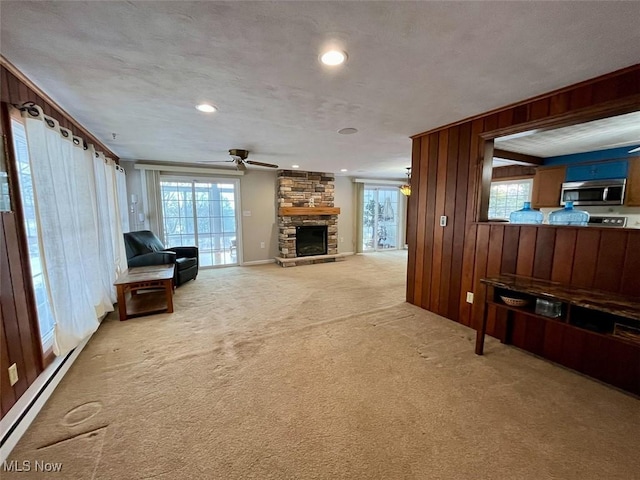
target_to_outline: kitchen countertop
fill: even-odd
[[[481,225],[492,225],[512,227],[525,227],[548,228],[574,228],[587,229],[591,230],[594,229],[610,231],[627,231],[640,232],[640,227],[632,228],[628,226],[623,228],[617,227],[606,227],[595,225],[580,226],[574,225],[560,225],[538,224],[520,224],[507,222],[493,221],[486,221],[484,222],[474,222],[474,224]]]

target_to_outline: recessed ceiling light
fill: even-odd
[[[299,165],[295,164],[297,165],[292,165],[292,168],[297,169],[299,168]]]
[[[346,53],[342,51],[336,50],[330,50],[321,55],[320,59],[323,64],[330,66],[336,66],[341,64],[345,62],[347,57]]]
[[[200,104],[196,106],[196,109],[202,112],[208,113],[212,113],[217,111],[217,107],[213,106],[209,104]]]
[[[355,128],[354,128],[348,127],[350,128],[344,128],[339,130],[338,133],[344,135],[348,135],[357,133],[359,131]]]
[[[342,172],[346,172],[349,170],[342,168],[344,169],[339,170]]]

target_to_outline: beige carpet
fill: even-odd
[[[12,454],[10,460],[62,462],[62,474],[3,474],[1,478],[137,479],[632,479],[640,476],[640,400],[489,338],[484,358],[473,354],[474,331],[404,303],[405,251],[349,257],[345,262],[284,269],[273,265],[201,271],[198,279],[176,290],[175,312],[119,322],[113,315],[105,321]]]

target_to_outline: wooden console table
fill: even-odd
[[[640,395],[640,299],[599,290],[574,287],[555,282],[507,274],[480,280],[487,288],[482,319],[477,330],[475,353],[479,355],[483,354],[489,304],[506,313],[506,321],[503,343],[510,344],[514,318],[519,316],[519,321],[526,321],[527,317],[535,317],[546,322],[547,327],[544,340],[552,342],[554,334],[561,333],[566,339],[583,339],[582,347],[573,353],[572,363],[564,363],[561,358],[545,357]],[[561,315],[555,318],[535,313],[536,299],[561,302]],[[518,307],[507,305],[500,296],[523,298],[529,302],[526,306]],[[576,359],[575,355],[583,356],[582,360]]]
[[[163,312],[173,313],[173,289],[174,265],[159,265],[157,266],[136,267],[126,270],[114,283],[117,289],[117,297],[120,321],[123,321],[133,317]]]

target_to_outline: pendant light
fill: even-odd
[[[411,167],[406,167],[407,173],[407,183],[399,187],[402,194],[406,196],[410,196],[411,194]]]

